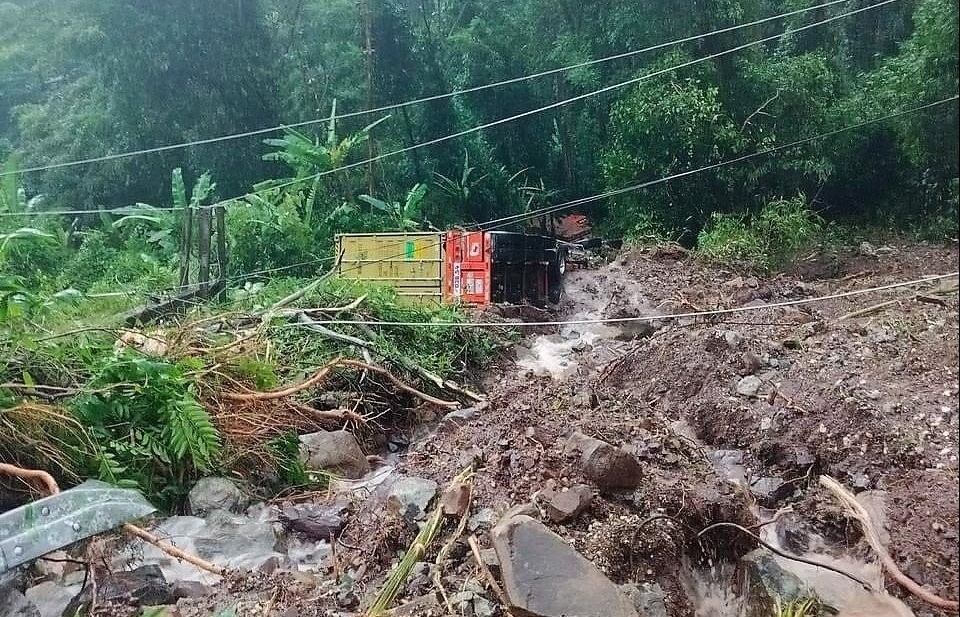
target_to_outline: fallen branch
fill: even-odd
[[[298,384],[292,385],[279,390],[264,392],[236,393],[228,392],[223,392],[221,396],[226,399],[235,401],[248,402],[255,401],[274,400],[287,397],[314,386],[324,380],[327,376],[341,361],[341,359],[336,359],[316,371],[313,376]]]
[[[128,533],[138,538],[155,546],[172,557],[184,561],[202,569],[217,575],[221,575],[225,574],[227,570],[220,566],[211,563],[195,555],[186,552],[174,546],[163,541],[158,537],[135,525],[128,523],[123,525],[122,529]]]
[[[431,396],[416,389],[404,383],[387,370],[377,366],[356,360],[341,360],[338,364],[367,370],[382,375],[392,382],[396,387],[413,395],[427,402],[441,407],[453,409],[460,407],[460,403],[456,401],[448,401]]]
[[[491,588],[507,611],[512,614],[510,602],[503,589],[492,573],[487,565],[483,560],[480,548],[475,536],[471,535],[467,540],[477,564]]]
[[[405,368],[418,374],[425,379],[435,384],[437,388],[451,391],[462,395],[475,402],[481,402],[487,399],[483,396],[471,391],[449,380],[445,380],[438,375],[407,358],[401,358],[398,362]],[[334,331],[321,324],[317,323],[302,311],[297,316],[298,322],[310,330],[330,339],[356,346],[369,351],[375,352],[382,356],[374,342]]]
[[[877,554],[884,568],[898,584],[922,601],[933,606],[955,613],[960,612],[960,602],[943,599],[924,588],[901,571],[881,541],[880,534],[866,509],[856,499],[854,495],[833,478],[824,475],[819,477],[821,485],[828,489],[841,503],[845,508],[850,516],[860,523],[865,538],[870,546]]]
[[[59,487],[56,481],[48,472],[41,470],[24,469],[10,464],[0,463],[0,473],[12,476],[29,481],[38,481],[44,485],[46,492],[52,495],[60,492]]]
[[[363,416],[349,409],[323,410],[319,410],[305,404],[292,400],[291,405],[296,409],[322,421],[330,420],[343,421],[355,421],[361,424],[365,424],[367,420]]]
[[[433,577],[433,581],[445,603],[449,612],[452,614],[456,612],[451,604],[441,579],[444,565],[454,544],[464,533],[470,514],[472,499],[472,484],[466,484],[467,488],[467,502],[456,529],[441,548],[435,560],[435,569]],[[470,475],[461,474],[464,484],[470,477]],[[469,473],[473,466],[464,471]],[[450,486],[456,486],[456,483]]]

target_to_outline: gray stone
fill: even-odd
[[[585,477],[603,488],[636,488],[642,482],[642,469],[638,461],[633,455],[606,442],[575,432],[569,439],[567,445],[567,452],[579,452]]]
[[[640,584],[629,584],[621,586],[621,590],[628,596],[633,603],[639,614],[645,617],[669,617],[665,603],[666,595],[662,588],[657,583],[642,583]]]
[[[40,617],[41,614],[39,609],[27,599],[25,595],[18,590],[10,588],[11,589],[0,589],[0,617]]]
[[[490,508],[483,508],[471,516],[468,520],[468,529],[472,532],[476,532],[477,530],[488,529],[493,526],[493,525],[496,520],[496,514],[494,510]]]
[[[737,393],[744,396],[753,396],[758,393],[763,384],[762,380],[758,377],[754,375],[747,375],[738,381],[736,388]]]
[[[390,489],[387,500],[388,506],[391,510],[406,519],[412,521],[424,518],[431,501],[436,495],[438,490],[438,484],[431,480],[410,476],[406,476],[397,480]]]
[[[308,503],[298,504],[285,503],[281,505],[279,519],[286,530],[300,534],[308,539],[319,541],[329,540],[331,535],[336,534],[343,528],[344,523],[342,514],[346,508],[344,504],[325,505]]]
[[[342,478],[355,479],[360,478],[370,471],[370,465],[365,455],[353,435],[349,431],[340,430],[336,431],[322,431],[300,436],[300,459],[308,471],[325,471]]]
[[[40,617],[61,617],[72,599],[81,591],[81,584],[64,586],[51,581],[47,581],[33,587],[28,588],[24,593],[27,600],[38,609]]]
[[[564,491],[558,491],[552,489],[541,491],[539,498],[548,517],[554,522],[561,523],[572,520],[589,507],[593,497],[593,491],[587,485],[579,484]]]
[[[726,330],[722,332],[722,336],[726,344],[730,349],[734,350],[738,349],[744,340],[741,334],[732,330]]]
[[[564,542],[562,538],[534,519],[522,514],[501,520],[491,533],[494,548],[500,561],[503,585],[509,604],[521,614],[531,617],[639,617],[631,601],[592,563]]]
[[[781,478],[773,477],[761,477],[757,478],[753,478],[750,483],[750,491],[761,505],[770,506],[774,505],[777,501],[785,497],[789,489],[790,485],[786,485]]]
[[[190,491],[188,495],[188,502],[190,513],[197,515],[203,515],[213,510],[226,510],[240,513],[250,502],[235,484],[230,479],[219,477],[207,477],[198,481]]]
[[[748,617],[759,617],[775,614],[774,607],[776,602],[790,602],[808,597],[811,592],[799,577],[783,569],[769,551],[761,548],[750,552],[742,558],[745,574],[744,588],[747,596]]]
[[[477,412],[477,408],[473,407],[468,407],[451,411],[446,414],[441,421],[441,428],[456,428],[464,425],[476,418]]]

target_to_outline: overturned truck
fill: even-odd
[[[452,230],[447,232],[414,233],[340,234],[336,239],[339,277],[392,286],[402,300],[413,303],[484,306],[490,304],[527,302],[540,306],[560,301],[569,245],[549,236],[513,232]]]

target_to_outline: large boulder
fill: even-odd
[[[235,512],[240,512],[249,504],[249,500],[230,479],[219,477],[206,477],[198,481],[190,491],[188,495],[188,503],[191,514],[202,515],[214,510],[225,510]]]
[[[632,602],[592,563],[564,542],[562,538],[534,519],[525,515],[514,515],[499,522],[492,532],[493,546],[500,563],[504,589],[511,607],[518,613],[531,617],[639,617]]]
[[[360,478],[370,471],[370,465],[365,455],[352,433],[342,430],[336,431],[321,431],[300,436],[300,459],[308,471],[327,472],[342,478],[353,479]]]
[[[604,441],[590,437],[579,432],[575,432],[567,441],[567,452],[579,452],[584,476],[602,488],[612,489],[621,488],[635,488],[639,486],[642,480],[642,468],[636,458],[631,454]]]

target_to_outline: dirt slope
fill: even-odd
[[[605,493],[593,502],[590,512],[558,530],[616,581],[656,581],[667,590],[670,615],[691,614],[697,607],[678,565],[683,559],[736,558],[752,545],[737,533],[725,531],[691,551],[691,535],[713,521],[748,521],[750,500],[772,510],[792,504],[794,524],[865,556],[856,527],[846,521],[816,483],[819,473],[830,474],[851,488],[885,490],[891,553],[905,571],[932,590],[955,599],[958,594],[958,327],[956,294],[943,294],[935,283],[855,297],[711,318],[664,319],[616,326],[575,325],[527,339],[487,382],[491,406],[459,429],[442,430],[413,446],[399,469],[444,483],[471,459],[480,461],[473,508],[503,509],[527,501],[548,483],[564,486],[581,480],[576,461],[564,455],[564,436],[575,429],[631,449],[644,466],[648,478],[638,490]],[[957,271],[957,247],[902,246],[805,263],[788,273],[763,279],[698,263],[679,250],[637,250],[598,271],[578,271],[569,276],[563,316],[573,319],[671,314],[809,298]],[[716,450],[738,451],[737,470],[753,488],[748,498],[715,470]],[[899,300],[872,312],[838,321],[841,316],[887,300]]]

